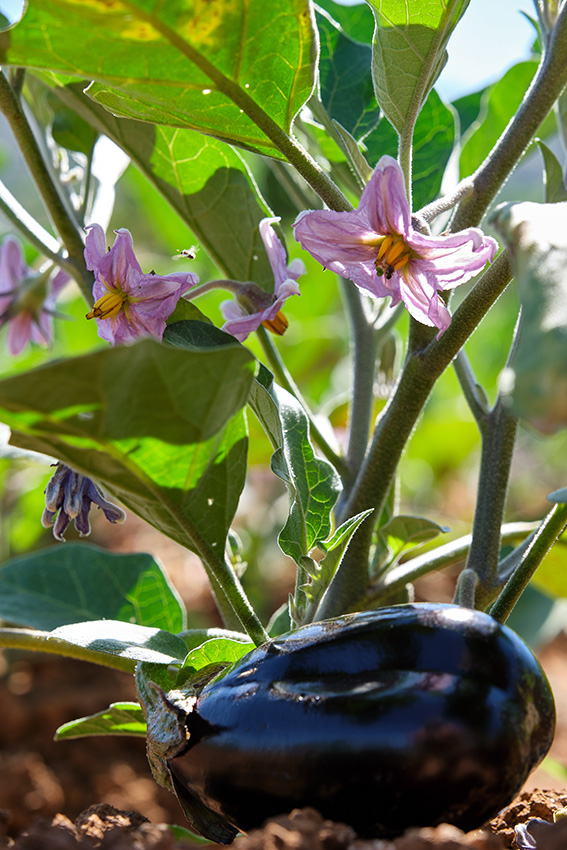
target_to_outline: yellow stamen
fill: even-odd
[[[276,335],[283,335],[287,328],[289,323],[282,311],[279,311],[276,315],[273,320],[267,320],[262,322],[263,326]]]
[[[392,236],[386,236],[381,244],[377,255],[377,259],[382,259],[390,249],[394,240]]]
[[[411,255],[408,252],[399,258],[393,265],[394,270],[397,271],[408,263]]]
[[[394,242],[385,259],[389,264],[393,265],[396,259],[406,250],[406,246],[402,239]]]
[[[87,319],[108,319],[117,316],[129,297],[124,293],[118,290],[113,290],[106,293],[97,300],[92,309],[86,316]]]

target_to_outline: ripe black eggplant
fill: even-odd
[[[209,812],[213,821],[245,831],[260,826],[267,817],[311,805],[326,817],[349,823],[363,836],[394,836],[408,827],[449,822],[467,831],[480,826],[510,802],[551,746],[555,725],[554,699],[546,677],[530,649],[513,631],[481,612],[453,605],[424,603],[394,606],[312,624],[281,636],[250,652],[223,678],[203,688],[186,720],[188,747],[167,763],[177,792],[196,813],[195,824],[207,833],[205,813]],[[236,830],[229,830],[221,840],[229,841]]]

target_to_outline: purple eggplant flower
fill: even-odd
[[[226,321],[222,329],[236,337],[241,342],[261,325],[281,336],[288,327],[287,319],[281,310],[283,303],[291,296],[300,294],[296,281],[305,271],[305,267],[301,259],[294,259],[288,266],[286,251],[271,225],[281,218],[264,218],[258,225],[274,277],[274,294],[267,293],[254,283],[240,284],[234,300],[223,302],[220,307]]]
[[[96,504],[103,512],[107,520],[112,523],[121,523],[127,517],[122,509],[105,499],[102,492],[91,479],[78,473],[61,463],[57,463],[55,471],[45,490],[46,506],[42,516],[42,525],[46,528],[53,526],[53,535],[58,540],[65,543],[64,534],[72,520],[81,537],[88,536],[91,532],[89,514],[92,504]]]
[[[391,296],[393,306],[403,301],[410,314],[421,323],[439,328],[441,333],[449,326],[451,317],[439,293],[454,288],[475,276],[494,257],[498,247],[495,240],[484,235],[480,229],[472,227],[456,233],[438,236],[424,235],[413,228],[410,208],[405,192],[403,174],[397,161],[388,156],[382,156],[362,194],[357,211],[352,212],[310,211],[300,213],[294,225],[296,238],[307,251],[324,266],[351,280],[366,293],[376,298]]]
[[[131,234],[126,228],[115,231],[116,237],[113,247],[107,251],[104,231],[98,224],[87,226],[85,257],[87,268],[95,273],[93,292],[95,303],[86,319],[97,319],[98,335],[113,345],[130,343],[142,337],[151,336],[161,341],[166,325],[166,320],[172,313],[180,297],[189,289],[198,283],[198,277],[192,273],[183,272],[160,276],[153,273],[143,274],[134,253]]]
[[[30,341],[46,346],[50,345],[53,339],[53,317],[55,313],[55,301],[60,292],[69,280],[69,275],[60,270],[53,274],[53,267],[37,272],[27,267],[20,244],[15,238],[8,236],[3,242],[0,248],[0,327],[8,324],[7,347],[12,356],[20,353]]]

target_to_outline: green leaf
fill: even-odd
[[[69,644],[105,654],[162,665],[180,665],[186,655],[186,645],[180,637],[163,630],[112,620],[81,622],[59,627],[51,632],[48,639],[62,641]]]
[[[468,129],[479,116],[481,108],[482,100],[486,88],[480,90],[464,96],[452,102],[452,106],[456,111],[459,117],[460,135],[463,136]]]
[[[527,90],[539,64],[533,60],[517,64],[508,70],[498,82],[486,89],[482,99],[481,113],[476,121],[471,125],[462,149],[459,166],[461,178],[471,175],[485,159],[517,110]]]
[[[320,98],[330,118],[337,121],[357,140],[367,135],[376,125],[380,117],[380,111],[374,95],[371,68],[372,51],[370,47],[348,37],[328,14],[318,10],[316,18],[321,44],[319,71]]]
[[[399,133],[403,132],[407,121],[413,123],[447,60],[446,45],[452,32],[467,8],[469,0],[406,0],[402,3],[397,0],[368,0],[376,19],[376,28],[374,36],[372,69],[376,96],[381,108],[390,122]]]
[[[115,117],[84,95],[80,84],[56,85],[52,94],[113,141],[126,152],[136,166],[157,189],[186,224],[226,277],[237,280],[253,281],[268,291],[273,291],[274,282],[273,275],[258,229],[259,220],[270,214],[240,154],[220,141],[187,129],[154,126]]]
[[[222,637],[208,640],[188,653],[179,672],[178,683],[183,682],[184,686],[195,679],[202,679],[204,675],[208,678],[209,674],[216,675],[236,662],[246,655],[256,646],[251,641],[247,643]]]
[[[348,6],[334,2],[334,0],[318,0],[315,8],[320,8],[326,11],[339,25],[344,32],[353,40],[367,44],[371,44],[374,31],[374,18],[371,11],[366,2],[362,2]]]
[[[422,109],[415,126],[413,144],[412,191],[414,209],[418,209],[435,199],[440,191],[444,173],[453,149],[455,134],[455,122],[453,113],[433,89]],[[371,165],[375,165],[379,158],[385,153],[396,157],[398,144],[396,131],[387,120],[382,119],[377,127],[364,141],[367,159]]]
[[[562,166],[555,155],[547,145],[540,139],[535,139],[541,151],[544,163],[544,175],[545,197],[546,203],[555,203],[567,200],[567,189],[565,184]]]
[[[329,535],[331,526],[330,512],[341,490],[340,479],[333,466],[327,461],[316,457],[309,439],[309,425],[307,416],[298,401],[289,393],[277,385],[269,371],[262,366],[250,392],[249,404],[263,426],[275,450],[271,463],[272,471],[287,484],[290,495],[290,511],[288,519],[279,536],[281,550],[301,566],[301,561],[319,541],[323,541]]]
[[[189,629],[184,631],[179,635],[184,641],[186,646],[189,651],[197,648],[207,641],[221,639],[227,639],[233,642],[239,642],[250,646],[250,639],[247,634],[226,629],[218,628]]]
[[[501,204],[493,214],[491,222],[508,247],[522,308],[522,317],[515,348],[509,365],[502,374],[501,387],[515,415],[525,420],[543,433],[552,433],[567,425],[567,274],[567,202],[544,204],[526,202]]]
[[[51,133],[55,142],[62,147],[72,151],[77,151],[87,155],[91,154],[98,136],[97,131],[72,109],[62,104],[52,96],[47,99],[53,111],[53,119],[51,125]]]
[[[185,628],[186,613],[182,601],[157,562],[148,554],[112,554],[92,545],[68,543],[64,546],[60,545],[13,560],[0,567],[0,617],[7,622],[36,629],[51,630],[62,625],[90,620],[111,619],[177,632]]]
[[[369,509],[347,520],[337,528],[331,538],[323,543],[318,544],[325,553],[324,558],[317,563],[313,560],[313,570],[309,573],[310,581],[300,585],[295,594],[290,601],[289,605],[295,623],[311,622],[316,613],[317,607],[335,575],[347,550],[349,544],[361,523],[372,513],[374,509]]]
[[[107,708],[94,714],[65,723],[56,730],[55,740],[61,740],[104,735],[114,735],[138,737],[146,737],[147,727],[141,706],[136,702],[125,701],[113,703]]]
[[[157,4],[144,0],[115,0],[85,3],[80,0],[30,0],[23,21],[0,38],[0,64],[52,70],[101,83],[90,87],[90,94],[116,114],[166,125],[187,127],[267,155],[280,156],[275,144],[258,125],[270,128],[272,124],[289,134],[294,117],[311,94],[314,83],[315,42],[308,0],[273,0],[268,5],[261,0],[224,0],[183,0]]]
[[[147,339],[130,346],[121,346],[58,362],[0,381],[0,419],[12,428],[11,444],[57,457],[81,473],[97,479],[114,496],[161,531],[199,554],[206,547],[216,547],[220,558],[244,482],[247,447],[246,431],[243,410],[255,367],[252,355],[240,344],[204,351],[180,351]]]
[[[406,549],[414,548],[436,537],[442,533],[447,533],[450,529],[425,518],[410,516],[399,515],[394,517],[381,527],[379,533],[392,554],[388,565],[393,566]]]

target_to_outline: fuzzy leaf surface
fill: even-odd
[[[406,0],[402,3],[397,0],[367,0],[373,11],[376,22],[374,37],[372,69],[376,96],[382,110],[398,132],[403,132],[407,121],[414,121],[447,60],[446,45],[451,34],[468,6],[468,0]]]
[[[72,624],[59,627],[51,632],[49,639],[61,641],[105,654],[162,665],[180,665],[186,654],[186,646],[181,638],[164,630],[111,620],[99,620]]]
[[[145,737],[147,729],[146,723],[141,706],[136,702],[125,701],[111,704],[108,708],[94,714],[70,721],[59,727],[55,734],[55,740],[64,740],[103,735],[114,735],[138,737]]]

